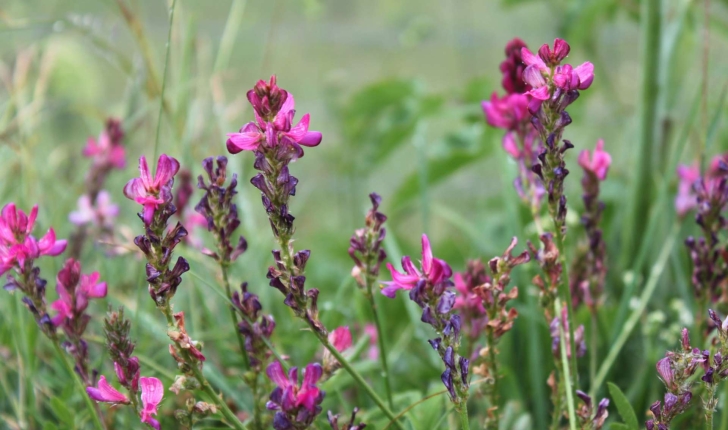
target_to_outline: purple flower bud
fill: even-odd
[[[669,392],[665,394],[664,399],[664,409],[667,414],[669,414],[672,409],[677,405],[678,401],[678,397],[671,393]]]
[[[673,382],[674,374],[672,368],[670,358],[666,357],[657,362],[656,368],[659,375],[661,379],[662,379],[666,386],[671,386]]]
[[[428,340],[428,342],[437,352],[439,349],[441,344],[441,340],[443,340],[439,337],[434,339]]]
[[[452,399],[456,399],[457,397],[454,387],[453,383],[453,379],[451,374],[451,370],[448,366],[441,376],[441,380],[445,386],[449,393]]]
[[[459,365],[462,383],[466,386],[468,385],[469,362],[469,360],[463,357],[459,357]]]
[[[689,335],[687,328],[683,328],[682,333],[681,341],[683,349],[683,350],[688,351],[691,349]]]

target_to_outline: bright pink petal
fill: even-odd
[[[316,363],[311,363],[306,366],[304,371],[303,386],[312,386],[316,384],[319,380],[323,374],[323,370],[320,364]]]
[[[559,62],[569,55],[570,47],[568,43],[562,39],[556,38],[554,42],[554,48],[553,53],[555,57],[556,62]]]
[[[287,377],[280,362],[276,361],[267,366],[266,373],[271,381],[275,383],[279,388],[285,388],[291,385],[291,383]]]
[[[546,70],[548,69],[543,61],[539,57],[534,55],[527,47],[521,48],[521,53],[522,61],[528,66],[534,66],[540,70]]]
[[[318,146],[322,140],[322,133],[317,131],[310,131],[305,133],[303,137],[298,141],[299,144],[310,147]]]
[[[589,62],[585,62],[574,69],[579,78],[580,83],[578,89],[583,90],[588,89],[592,83],[594,78],[594,68],[593,64]]]
[[[284,116],[288,115],[289,112],[295,109],[295,101],[293,96],[291,93],[287,93],[287,96],[285,101],[281,107],[281,108],[279,112],[276,116],[276,120],[279,116]]]
[[[32,207],[32,208],[27,219],[27,224],[25,230],[26,234],[31,234],[37,217],[38,211],[38,206],[37,204]]]
[[[101,283],[96,283],[88,286],[86,289],[88,297],[95,298],[101,298],[106,297],[107,293],[107,282],[99,282]]]
[[[141,398],[144,410],[154,414],[156,414],[158,405],[163,397],[164,389],[162,382],[158,379],[153,377],[141,377],[139,382],[141,387]]]
[[[417,282],[420,278],[419,272],[418,274],[401,273],[394,268],[389,262],[387,266],[389,269],[392,276],[393,282],[402,286],[401,288],[407,289],[411,289]]]
[[[524,71],[522,76],[525,82],[532,86],[534,89],[546,86],[547,82],[539,69],[535,66],[528,66]]]
[[[65,319],[70,317],[72,315],[72,311],[70,306],[67,302],[62,299],[52,302],[50,308],[58,312],[58,314],[52,318],[52,323],[57,327],[61,325]]]
[[[509,155],[511,155],[514,159],[518,160],[521,156],[521,152],[516,142],[515,136],[513,132],[509,132],[504,135],[502,143],[503,147]]]
[[[100,402],[115,403],[129,403],[129,400],[126,396],[115,389],[107,382],[105,376],[102,375],[99,380],[97,386],[99,388],[89,387],[86,389],[88,394],[92,399]]]
[[[154,181],[154,188],[158,189],[172,180],[179,170],[180,166],[178,160],[165,154],[161,154],[158,160],[157,169]]]
[[[422,249],[422,266],[423,272],[427,275],[430,273],[432,269],[433,255],[429,239],[426,234],[423,234],[421,239]]]
[[[150,189],[153,185],[153,180],[150,173],[147,162],[146,158],[144,156],[140,156],[139,162],[140,178],[144,189]]]
[[[134,200],[137,198],[147,195],[146,188],[144,182],[141,178],[133,178],[126,183],[123,190],[124,195],[129,199]]]
[[[309,386],[304,386],[298,393],[296,399],[296,406],[304,406],[309,412],[314,413],[316,406],[316,401],[319,396],[320,392],[319,388],[313,385]]]
[[[57,246],[58,241],[56,241],[56,236],[53,228],[49,228],[48,232],[39,240],[38,245],[39,251],[41,255],[49,255],[54,256],[59,254],[65,250],[65,242],[61,245]]]
[[[532,90],[527,93],[533,97],[533,98],[537,100],[542,101],[549,99],[550,95],[549,91],[548,86],[543,86],[541,87],[532,89]]]
[[[88,157],[94,156],[100,152],[100,149],[96,142],[95,138],[94,137],[90,137],[87,139],[87,143],[82,152],[82,155]]]
[[[148,204],[144,204],[143,211],[143,220],[146,225],[151,225],[151,224],[153,220],[157,205],[156,203],[146,203]]]
[[[233,133],[228,133],[228,139],[226,143],[227,148],[230,153],[238,153],[245,150],[255,151],[263,139],[262,135],[258,130],[253,132]]]

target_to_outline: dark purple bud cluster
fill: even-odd
[[[236,260],[247,248],[247,242],[243,236],[239,237],[236,245],[234,247],[231,240],[235,231],[240,224],[237,207],[233,202],[233,198],[237,193],[237,175],[233,174],[230,183],[225,187],[227,158],[219,155],[215,161],[211,156],[203,161],[203,167],[207,174],[210,184],[206,183],[202,175],[198,176],[198,188],[205,190],[205,194],[195,208],[197,212],[204,216],[207,222],[207,227],[215,236],[217,247],[217,252],[207,251],[206,254],[223,264],[228,264]]]
[[[165,232],[166,224],[166,218],[163,224],[155,225],[157,221],[165,217],[155,217],[155,224],[146,228],[146,234],[138,236],[133,241],[147,258],[146,273],[150,296],[158,306],[162,306],[173,297],[181,281],[181,276],[191,268],[184,257],[178,257],[173,267],[170,269],[174,249],[187,234],[187,230],[178,222],[171,230]],[[173,214],[174,207],[171,203],[160,212]]]
[[[104,333],[106,340],[106,347],[113,362],[115,370],[119,383],[124,387],[129,390],[132,398],[136,398],[136,395],[139,390],[140,366],[139,359],[132,355],[135,347],[134,343],[129,337],[131,325],[130,321],[124,317],[123,308],[120,307],[118,311],[109,310],[104,321]]]
[[[608,413],[607,409],[609,405],[609,399],[605,398],[599,402],[595,411],[592,399],[589,395],[579,390],[576,391],[577,396],[581,399],[584,404],[577,410],[577,416],[580,423],[580,428],[584,430],[601,430],[609,414]]]
[[[258,372],[268,364],[271,353],[263,339],[270,339],[275,327],[275,321],[271,315],[261,315],[262,306],[257,295],[248,292],[247,283],[241,284],[241,292],[233,291],[232,298],[232,303],[235,308],[239,310],[243,317],[242,321],[238,325],[238,329],[245,339],[245,348],[250,359],[250,363]]]
[[[46,289],[47,281],[40,277],[40,268],[32,266],[32,260],[26,260],[26,266],[31,266],[19,270],[19,279],[12,275],[7,275],[6,283],[3,288],[7,291],[12,292],[19,289],[24,295],[22,302],[34,317],[39,327],[46,336],[51,337],[55,336],[56,328],[47,312],[46,293]]]
[[[570,359],[572,355],[571,348],[570,329],[567,314],[567,309],[562,307],[562,314],[560,318],[554,318],[550,324],[550,332],[552,339],[552,352],[557,361],[560,357],[561,338],[560,331],[562,327],[566,338],[566,347],[567,355]],[[574,344],[576,348],[576,356],[579,358],[583,357],[586,353],[587,349],[584,334],[584,326],[582,324],[574,330]]]
[[[539,128],[537,117],[534,117],[534,125],[541,134],[545,145],[544,149],[538,156],[538,163],[533,165],[532,171],[537,174],[544,184],[548,198],[548,203],[549,213],[555,224],[555,228],[563,235],[566,229],[565,221],[567,210],[567,200],[564,194],[564,181],[570,170],[566,169],[565,156],[565,152],[574,147],[569,140],[563,140],[563,144],[559,144],[557,138],[557,134],[553,132],[546,135],[543,127]],[[566,112],[563,112],[564,118],[564,123],[557,122],[555,125],[561,127],[560,135],[564,126],[572,121]]]
[[[359,286],[366,289],[368,285],[373,284],[379,275],[379,271],[382,263],[386,258],[386,253],[381,246],[386,234],[386,229],[381,226],[388,219],[384,214],[378,211],[379,206],[381,203],[381,196],[372,192],[369,196],[372,203],[372,207],[366,215],[365,228],[358,229],[351,238],[348,253],[355,262],[355,266],[352,270],[352,274]],[[367,295],[372,292],[367,290]]]
[[[659,376],[668,391],[664,397],[664,402],[657,401],[651,405],[650,410],[654,418],[647,421],[645,426],[649,430],[656,429],[665,430],[669,429],[671,421],[686,410],[693,396],[691,389],[691,378],[695,373],[698,366],[705,363],[705,354],[698,349],[691,347],[687,328],[683,329],[681,339],[681,349],[677,351],[668,351],[666,356],[657,362],[656,367]],[[709,351],[704,352],[709,355]]]
[[[368,426],[363,423],[355,424],[356,416],[359,410],[358,408],[354,408],[351,415],[349,422],[345,424],[339,424],[339,414],[334,415],[331,411],[328,411],[328,421],[330,425],[332,430],[362,430]]]
[[[536,275],[532,281],[540,290],[540,305],[544,309],[547,320],[552,321],[554,317],[554,305],[558,292],[558,287],[562,273],[562,266],[559,258],[560,253],[551,233],[544,233],[539,237],[544,246],[538,250],[529,240],[528,245],[529,251],[533,260],[537,261],[542,270],[546,280],[543,279],[541,275]]]
[[[308,429],[322,410],[321,404],[327,394],[317,386],[322,376],[323,370],[319,363],[309,363],[303,371],[303,381],[299,382],[297,367],[292,367],[286,374],[279,362],[272,362],[266,370],[269,379],[277,386],[272,392],[266,405],[267,409],[276,412],[273,418],[273,429],[278,430],[301,430]]]

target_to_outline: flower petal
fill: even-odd
[[[155,188],[160,188],[174,178],[180,167],[180,163],[176,159],[165,154],[161,154],[158,160],[157,169],[154,181]]]
[[[87,393],[93,400],[110,403],[129,403],[129,400],[126,396],[115,389],[107,382],[105,376],[101,375],[97,385],[98,388],[90,387],[87,388]]]
[[[141,386],[141,399],[145,410],[150,412],[156,414],[157,406],[163,397],[164,389],[162,382],[158,379],[153,377],[141,377],[139,381]]]
[[[278,387],[285,388],[291,385],[291,383],[287,377],[280,362],[276,361],[269,365],[266,369],[266,373],[271,381],[275,383]]]

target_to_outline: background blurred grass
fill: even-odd
[[[299,113],[311,112],[311,129],[323,131],[325,141],[292,166],[301,183],[291,211],[297,218],[297,247],[312,249],[308,285],[319,288],[325,325],[349,324],[358,334],[369,315],[349,274],[348,237],[362,222],[371,190],[382,194],[389,219],[387,246],[392,262],[404,254],[416,255],[421,231],[433,237],[435,252],[460,271],[468,258],[489,258],[502,252],[512,235],[535,241],[535,231],[510,185],[517,169],[500,148],[501,132],[485,127],[479,102],[500,89],[499,65],[506,42],[517,35],[534,49],[558,36],[571,43],[570,63],[593,62],[597,68],[594,84],[569,111],[574,120],[566,135],[580,151],[603,137],[614,161],[604,189],[606,235],[611,262],[606,304],[600,317],[600,357],[605,356],[627,308],[671,228],[674,161],[690,162],[709,134],[709,156],[726,147],[725,89],[728,82],[728,7],[721,1],[710,5],[709,64],[704,68],[705,17],[702,2],[663,0],[657,117],[650,184],[635,183],[641,62],[638,40],[640,4],[633,1],[432,1],[207,1],[177,0],[160,151],[176,157],[197,176],[202,158],[225,153],[225,135],[253,118],[244,95],[256,80],[277,73],[280,84],[295,95]],[[24,209],[39,202],[41,227],[54,226],[62,238],[72,232],[67,217],[81,192],[88,161],[78,156],[88,136],[98,134],[107,115],[121,116],[127,129],[128,168],[111,176],[108,187],[123,210],[118,229],[129,238],[137,232],[136,205],[122,197],[121,186],[135,174],[138,155],[152,156],[159,100],[156,94],[164,63],[168,5],[162,1],[132,1],[127,5],[150,47],[147,56],[114,2],[27,0],[0,5],[0,194],[2,202],[15,201]],[[6,295],[0,302],[0,417],[9,428],[62,428],[83,422],[79,397],[17,297]],[[676,343],[679,328],[692,324],[692,297],[685,249],[677,245],[644,317],[608,377],[626,392],[639,416],[664,390],[654,371],[654,362]],[[548,331],[529,282],[536,268],[520,269],[512,282],[522,290],[516,327],[501,345],[505,393],[514,421],[505,428],[546,428],[548,407],[546,380],[551,366]],[[84,270],[99,270],[111,286],[108,301],[91,304],[99,322],[90,328],[91,340],[101,340],[100,320],[107,303],[128,307],[146,374],[159,376],[168,386],[174,373],[162,322],[146,294],[142,263],[133,254],[107,259],[101,246],[85,248]],[[241,382],[239,357],[228,349],[235,344],[222,297],[213,291],[218,278],[212,265],[188,247],[179,251],[194,264],[174,303],[187,313],[192,336],[204,340],[212,361],[206,368],[212,380],[244,411],[250,400]],[[313,338],[301,337],[299,324],[291,320],[279,294],[267,286],[265,275],[273,243],[256,191],[248,184],[253,158],[247,154],[230,158],[241,179],[239,205],[250,248],[233,269],[234,281],[248,280],[278,324],[274,341],[300,366],[321,354]],[[425,341],[431,335],[407,300],[381,298],[398,410],[441,388],[440,364]],[[626,212],[628,196],[636,187],[666,188],[649,194],[654,218],[651,231],[636,231],[638,248],[624,247],[623,231],[633,228]],[[364,407],[375,429],[382,427],[378,413],[343,373],[327,384],[327,408]],[[408,414],[416,428],[447,427],[444,399],[438,398]],[[572,240],[579,238],[579,173],[575,150],[570,157],[569,195]],[[101,347],[92,346],[94,365],[108,375],[112,368]],[[43,261],[45,277],[52,280],[62,260]],[[357,365],[377,384],[376,364],[361,360]],[[136,425],[125,411],[116,417],[121,429]],[[171,426],[171,395],[164,403],[165,423]],[[476,396],[471,409],[483,415],[485,404]],[[634,266],[637,249],[644,249],[644,264]],[[700,91],[704,70],[709,81],[707,94]],[[622,293],[632,278],[636,287],[630,296]],[[689,224],[680,231],[680,240],[695,229]]]

